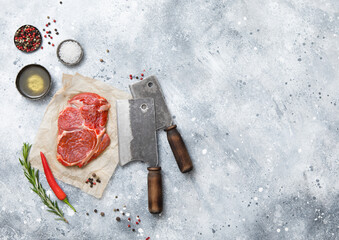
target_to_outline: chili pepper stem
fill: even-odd
[[[69,204],[69,208],[70,206],[74,211],[75,212],[76,212],[75,208],[69,203],[67,197],[61,201],[65,202],[68,206]]]

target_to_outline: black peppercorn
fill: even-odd
[[[116,221],[120,222],[121,218],[120,220],[120,217],[116,217]]]
[[[102,217],[106,215],[104,214],[106,213],[102,212],[100,214]]]
[[[94,212],[97,213],[98,212],[97,209],[94,209]]]

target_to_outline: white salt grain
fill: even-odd
[[[75,63],[80,59],[82,50],[79,44],[73,41],[67,41],[61,44],[63,45],[60,46],[59,53],[60,59],[65,62],[70,64],[74,64]]]

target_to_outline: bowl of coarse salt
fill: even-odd
[[[58,45],[57,50],[57,56],[60,61],[64,64],[68,66],[73,66],[79,64],[83,57],[83,50],[80,44],[76,41],[71,39],[68,39],[63,41]]]

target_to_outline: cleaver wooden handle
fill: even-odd
[[[153,214],[157,214],[162,212],[163,208],[163,203],[162,186],[162,182],[161,167],[148,167],[148,202],[149,212]]]
[[[184,173],[191,171],[193,169],[193,165],[190,157],[184,142],[180,134],[176,128],[178,127],[175,125],[173,125],[165,129],[166,133],[167,131],[167,137],[173,153],[175,157],[176,161],[181,172]]]

